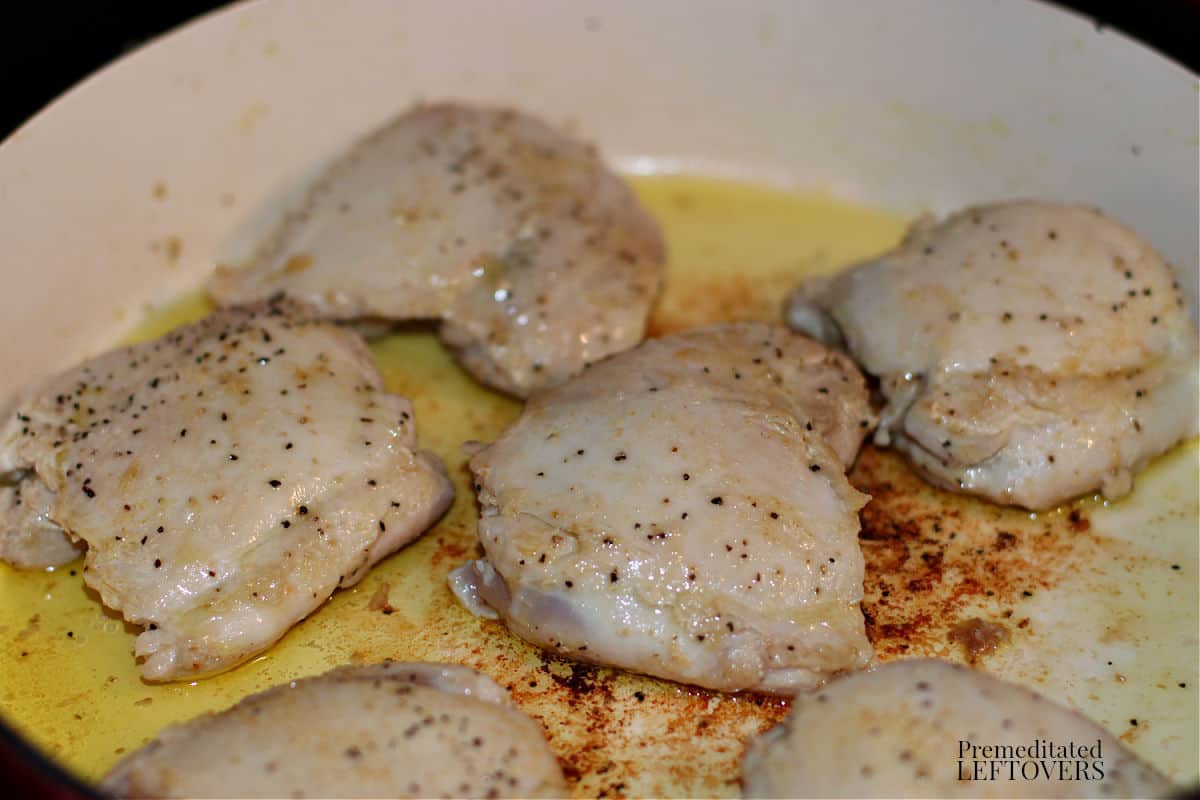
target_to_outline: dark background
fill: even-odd
[[[0,93],[0,139],[5,137],[31,115],[88,74],[150,38],[225,3],[197,0],[161,0],[153,3],[107,0],[95,0],[91,2],[22,4],[18,15],[10,4],[0,22],[0,74],[4,89]],[[1118,28],[1193,69],[1200,72],[1200,0],[1064,0],[1056,4],[1069,7],[1107,27]],[[891,0],[858,0],[862,2],[887,2]],[[969,0],[944,0],[948,2],[965,2]],[[337,0],[329,0],[333,9]]]

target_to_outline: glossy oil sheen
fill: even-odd
[[[377,341],[372,347],[390,389],[413,398],[421,442],[444,458],[459,492],[453,507],[435,529],[373,570],[356,588],[339,593],[264,655],[240,668],[195,684],[148,685],[139,680],[131,654],[133,632],[84,588],[77,564],[49,573],[0,572],[0,708],[41,746],[87,778],[95,778],[170,722],[229,705],[246,694],[345,662],[397,659],[449,660],[476,666],[510,688],[518,704],[543,724],[577,795],[736,796],[738,766],[746,738],[773,725],[788,709],[783,699],[751,695],[731,696],[550,658],[508,634],[500,624],[476,619],[460,608],[445,587],[445,573],[474,554],[475,504],[467,482],[463,441],[492,439],[518,414],[518,404],[479,387],[457,367],[430,333],[406,332]],[[1036,516],[931,489],[890,453],[867,448],[851,478],[876,499],[863,511],[867,629],[881,659],[932,654],[963,661],[973,657],[951,633],[973,618],[1004,627],[1008,641],[991,654],[974,654],[977,666],[1014,679],[1083,710],[1177,779],[1196,779],[1197,449],[1195,442],[1176,449],[1138,477],[1135,494],[1113,505],[1087,500]],[[904,220],[817,194],[792,194],[747,184],[668,176],[634,178],[640,195],[665,226],[670,250],[669,286],[652,319],[652,334],[723,319],[780,319],[782,300],[799,277],[828,272],[894,245],[903,232]],[[151,315],[133,337],[149,338],[208,312],[208,301],[199,292]]]

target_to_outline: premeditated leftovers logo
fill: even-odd
[[[1061,745],[1050,740],[1036,739],[1028,745],[979,744],[966,740],[959,740],[958,765],[958,781],[1098,781],[1104,778],[1104,762],[1099,738],[1092,744],[1084,745],[1071,742]]]

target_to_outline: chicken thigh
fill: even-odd
[[[1036,202],[1013,202],[964,210],[937,224],[919,222],[896,250],[831,279],[799,288],[788,312],[794,327],[833,343],[840,338],[866,371],[878,376],[887,402],[875,442],[897,446],[929,480],[944,487],[1031,509],[1045,509],[1097,488],[1111,498],[1130,491],[1134,471],[1197,429],[1197,344],[1184,296],[1171,270],[1136,233],[1091,208]]]
[[[429,797],[561,797],[566,791],[560,768],[538,725],[513,706],[506,692],[489,678],[464,666],[428,663],[391,663],[343,668],[249,696],[231,709],[167,728],[158,738],[122,760],[104,780],[103,788],[119,797]]]
[[[519,396],[564,380],[590,362],[636,345],[642,338],[650,308],[664,275],[664,248],[657,224],[639,204],[630,188],[604,165],[594,148],[569,138],[528,115],[509,110],[444,104],[416,107],[357,144],[318,178],[305,201],[263,244],[247,270],[219,270],[209,288],[220,303],[239,303],[284,291],[315,306],[324,316],[338,319],[441,320],[441,336],[476,377],[494,387]]]
[[[863,561],[858,542],[858,511],[868,498],[851,487],[844,474],[873,420],[863,379],[848,358],[777,326],[738,323],[699,329],[653,341],[590,367],[581,376],[530,400],[518,422],[469,462],[482,512],[477,535],[486,556],[453,572],[450,585],[468,607],[485,616],[500,617],[518,636],[562,655],[716,689],[788,693],[817,684],[836,671],[862,667],[871,657],[859,604],[863,590]]]
[[[448,507],[454,491],[436,456],[418,450],[411,404],[387,392],[359,335],[310,318],[309,311],[279,300],[226,310],[153,341],[112,351],[57,376],[17,398],[0,431],[0,468],[26,503],[1,509],[5,536],[42,553],[53,563],[69,541],[87,544],[84,578],[106,605],[144,629],[134,644],[146,680],[191,678],[235,666],[268,647],[339,588],[354,584],[374,563],[422,533]]]
[[[836,680],[814,694],[796,697],[790,715],[778,726],[750,743],[743,761],[743,788],[745,797],[784,798],[817,797],[1058,798],[1112,796],[1159,797],[1171,791],[1170,781],[1127,749],[1123,743],[1095,723],[1028,690],[950,662],[920,659],[895,662]],[[1028,757],[986,751],[982,748],[1032,748]]]

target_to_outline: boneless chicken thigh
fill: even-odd
[[[933,483],[1000,502],[1042,510],[1096,489],[1113,498],[1131,490],[1133,473],[1173,444],[1197,432],[1197,344],[1184,296],[1169,266],[1132,231],[1093,208],[1037,202],[1012,202],[963,210],[940,223],[919,222],[897,249],[830,280],[802,286],[791,301],[790,318],[795,327],[830,341],[840,340],[866,371],[878,376],[887,403],[875,442],[896,446]]]
[[[750,689],[786,693],[819,683],[836,671],[862,667],[871,655],[860,607],[864,564],[857,540],[858,510],[868,499],[850,486],[844,474],[873,420],[863,379],[848,358],[778,326],[730,323],[653,340],[595,365],[561,387],[532,397],[518,421],[470,462],[482,511],[477,535],[486,555],[451,575],[454,591],[477,613],[500,617],[519,636],[562,655],[722,690]]]
[[[561,771],[537,724],[514,707],[505,691],[486,676],[464,666],[430,663],[391,663],[342,668],[250,696],[228,710],[169,727],[150,743],[123,759],[104,780],[104,788],[119,797],[358,797],[376,798],[489,797],[562,797],[566,791]]]
[[[639,204],[631,189],[603,163],[594,148],[572,139],[528,115],[510,110],[449,104],[417,106],[361,141],[317,178],[304,201],[261,246],[247,270],[219,269],[210,288],[220,303],[244,302],[284,291],[313,305],[325,316],[338,319],[441,320],[441,336],[476,378],[518,396],[564,380],[589,362],[638,344],[664,273],[664,248],[657,224]]]
[[[0,470],[24,502],[0,509],[3,552],[12,561],[27,565],[52,564],[73,553],[71,542],[86,546],[85,579],[107,605],[144,630],[134,644],[146,680],[188,679],[234,666],[268,647],[339,588],[354,584],[372,565],[424,531],[451,503],[452,487],[435,455],[418,450],[411,403],[385,391],[363,340],[353,332],[313,319],[310,310],[276,299],[252,306],[219,310],[206,319],[157,339],[96,357],[17,396],[0,429]]]
[[[1168,794],[1172,783],[1130,751],[1120,740],[1085,717],[1025,689],[960,665],[934,660],[916,659],[889,663],[877,669],[840,678],[816,692],[797,697],[787,718],[779,725],[751,742],[744,757],[742,783],[746,798],[929,798],[985,798],[1153,797]]]

